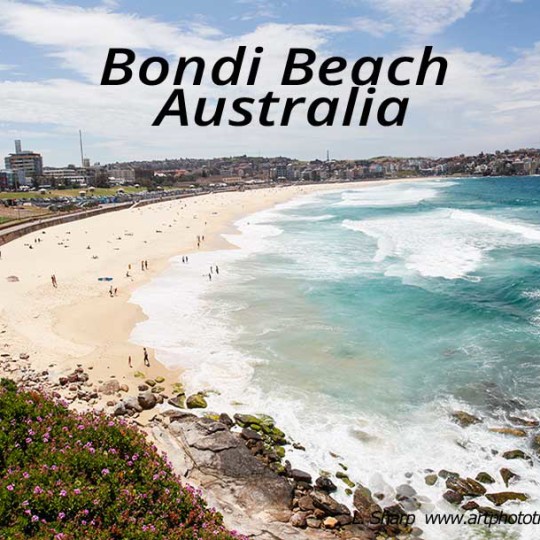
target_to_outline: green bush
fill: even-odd
[[[28,539],[75,540],[81,539],[104,540],[135,540],[152,539],[185,540],[206,539],[229,540],[240,537],[234,532],[229,532],[223,527],[221,515],[206,506],[199,493],[190,486],[182,484],[170,465],[146,439],[143,433],[120,420],[93,413],[78,414],[36,392],[18,391],[12,381],[1,379],[0,384],[0,538],[8,540]]]

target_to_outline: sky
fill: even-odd
[[[237,155],[288,156],[303,159],[325,158],[327,149],[334,159],[367,158],[382,155],[407,156],[441,156],[540,146],[540,0],[197,0],[162,0],[153,3],[146,0],[0,0],[0,158],[13,151],[13,139],[22,139],[24,148],[42,153],[46,167],[80,163],[78,131],[83,131],[85,154],[92,162],[110,163],[119,161],[190,157],[213,157]],[[374,117],[366,127],[312,127],[306,122],[305,111],[297,110],[289,127],[263,127],[255,123],[247,127],[214,127],[180,126],[177,119],[167,118],[160,127],[152,127],[152,122],[174,88],[172,77],[159,86],[145,86],[138,80],[137,69],[143,59],[156,55],[167,59],[173,72],[179,57],[203,56],[209,66],[221,56],[234,54],[240,45],[247,46],[247,59],[253,58],[255,47],[262,46],[261,67],[255,86],[214,86],[206,73],[201,86],[190,85],[189,77],[183,85],[191,114],[199,97],[235,99],[242,96],[260,99],[270,90],[282,97],[305,96],[308,101],[328,95],[346,100],[352,84],[345,71],[344,84],[330,89],[316,80],[305,86],[283,87],[279,83],[289,48],[306,47],[317,52],[317,63],[331,56],[343,56],[350,66],[363,56],[383,57],[386,67],[392,59],[406,54],[417,58],[428,44],[449,62],[445,85],[435,86],[431,77],[423,86],[392,87],[383,76],[377,87],[376,102],[391,96],[410,99],[403,127],[380,127]],[[137,54],[131,83],[119,86],[100,86],[108,49],[114,47],[132,48]]]

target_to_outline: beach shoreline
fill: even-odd
[[[222,236],[237,232],[233,224],[241,218],[311,193],[364,188],[388,184],[441,179],[437,177],[278,187],[244,191],[221,192],[105,214],[35,232],[4,245],[0,262],[0,326],[4,353],[29,354],[36,369],[50,371],[53,376],[60,376],[77,367],[90,368],[99,381],[115,378],[129,386],[138,384],[135,373],[142,372],[148,378],[164,377],[167,391],[179,379],[181,369],[170,370],[158,362],[153,351],[149,349],[150,368],[144,365],[142,348],[129,341],[132,330],[145,316],[141,308],[129,301],[133,292],[165,270],[173,257],[203,251],[236,248]],[[50,278],[54,274],[58,282],[58,288],[53,287]],[[113,277],[111,282],[100,282],[97,277]],[[109,287],[118,290],[117,295],[110,298]],[[141,270],[141,261],[148,261],[148,270]],[[16,276],[17,282],[7,281],[9,276]],[[197,248],[197,236],[204,239]]]

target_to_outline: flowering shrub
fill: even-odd
[[[230,540],[240,537],[234,532],[228,532],[222,525],[221,515],[208,508],[195,489],[181,483],[169,464],[145,438],[144,434],[123,421],[92,413],[78,414],[36,392],[19,391],[11,380],[1,379],[0,384],[0,538],[12,540],[27,539],[76,540],[80,539],[113,540],[165,539],[170,540]]]

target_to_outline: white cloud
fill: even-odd
[[[302,157],[322,155],[329,146],[337,158],[386,154],[445,154],[526,145],[535,140],[540,114],[537,104],[540,87],[540,46],[521,52],[515,61],[509,62],[493,56],[460,50],[445,51],[449,67],[446,84],[439,88],[430,84],[398,88],[382,83],[377,89],[377,99],[393,95],[411,98],[405,127],[385,129],[371,123],[369,128],[312,128],[299,114],[288,128],[263,128],[254,124],[248,128],[183,128],[168,120],[159,129],[149,126],[173,88],[168,82],[158,87],[146,87],[136,82],[120,87],[100,87],[99,81],[109,46],[131,47],[145,54],[161,54],[169,57],[201,55],[210,63],[221,56],[234,53],[239,45],[246,45],[251,55],[255,46],[264,45],[262,69],[256,86],[216,88],[207,82],[199,88],[186,88],[190,104],[199,95],[234,98],[242,95],[260,98],[269,90],[279,90],[280,95],[313,98],[328,95],[347,96],[350,84],[331,88],[315,83],[307,86],[280,88],[280,74],[289,46],[308,47],[317,51],[321,57],[332,54],[334,35],[371,24],[369,20],[353,21],[348,28],[324,25],[264,24],[243,35],[227,36],[218,29],[198,23],[177,26],[152,19],[101,9],[91,9],[47,3],[42,5],[0,0],[0,32],[43,48],[52,56],[50,63],[59,61],[74,74],[73,80],[63,79],[35,82],[18,81],[0,82],[0,122],[53,127],[57,134],[75,133],[80,128],[98,142],[86,144],[91,158],[104,160],[103,153],[116,160],[188,155],[197,156],[227,155],[241,153],[286,154]],[[449,20],[463,11],[444,11],[445,3],[434,0],[429,5],[439,4],[441,11],[424,14],[424,22],[430,20],[431,29],[440,24],[445,12]],[[395,18],[377,31],[383,32],[410,15],[398,14],[398,0],[380,0],[386,14],[393,10]],[[419,49],[412,46],[394,53],[419,56]]]
[[[383,28],[391,27],[397,32],[422,38],[442,32],[446,28],[467,15],[472,8],[474,0],[356,0],[355,4],[360,7],[369,6],[381,14],[382,19],[377,23]]]
[[[371,35],[375,37],[382,37],[391,32],[395,30],[394,25],[388,22],[380,21],[371,18],[365,17],[359,17],[350,21],[350,25],[353,29],[362,31]]]

